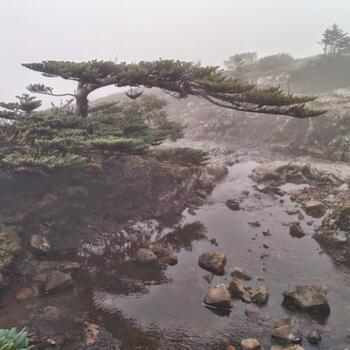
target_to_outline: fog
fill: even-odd
[[[348,0],[223,0],[179,0],[175,1],[157,0],[139,1],[117,0],[0,0],[1,8],[0,34],[1,38],[0,72],[1,80],[0,99],[5,101],[12,100],[15,95],[22,93],[30,82],[45,82],[61,92],[73,87],[59,79],[52,80],[41,78],[39,74],[20,67],[21,63],[49,59],[81,61],[97,58],[106,60],[133,61],[144,59],[173,58],[195,61],[200,61],[204,64],[222,65],[223,59],[235,53],[250,50],[265,55],[280,52],[288,52],[297,57],[313,55],[320,53],[320,47],[317,43],[324,29],[336,21],[345,31],[349,31],[350,4]],[[98,92],[98,96],[114,91],[110,89]]]

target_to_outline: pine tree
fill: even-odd
[[[320,115],[323,112],[306,108],[305,103],[313,101],[313,97],[308,96],[298,97],[286,95],[278,88],[258,89],[255,85],[238,81],[224,75],[217,67],[209,66],[205,67],[189,62],[170,60],[142,61],[136,64],[116,63],[109,61],[99,61],[95,60],[87,62],[44,61],[40,63],[32,63],[22,64],[27,68],[40,72],[46,77],[59,77],[77,82],[77,88],[75,93],[56,94],[51,87],[40,84],[32,84],[27,87],[30,92],[56,96],[72,96],[76,102],[76,114],[82,117],[88,117],[88,95],[93,91],[102,87],[114,85],[118,87],[130,87],[159,88],[178,98],[184,98],[190,95],[201,97],[220,107],[243,111],[258,113],[279,114],[302,118]],[[128,96],[135,99],[140,96],[140,92],[131,91]]]
[[[20,96],[16,96],[17,102],[9,102],[11,103],[0,102],[0,106],[3,110],[0,111],[0,118],[9,119],[15,119],[19,116],[24,115],[29,115],[35,110],[40,107],[42,102],[35,97],[28,94],[23,94]]]
[[[350,50],[350,38],[347,33],[345,33],[336,23],[330,28],[326,29],[320,42],[321,45],[323,45],[323,49],[324,55],[337,55],[342,54]]]

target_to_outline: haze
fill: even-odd
[[[12,100],[15,95],[22,93],[30,82],[45,82],[49,85],[54,85],[57,91],[72,89],[71,85],[58,79],[51,81],[21,67],[20,63],[51,59],[80,61],[94,59],[137,61],[144,59],[173,58],[195,61],[200,61],[204,64],[222,65],[223,59],[235,53],[250,50],[265,55],[280,52],[288,52],[297,57],[319,54],[320,48],[317,43],[323,30],[335,22],[339,24],[345,31],[349,31],[350,2],[346,0],[247,0],[223,0],[217,1],[203,0],[189,1],[183,0],[171,1],[159,0],[137,1],[115,0],[0,0],[2,14],[0,24],[1,42],[0,71],[1,81],[0,100],[7,101]],[[116,90],[110,89],[98,91],[99,96]]]

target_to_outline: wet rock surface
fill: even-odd
[[[209,306],[214,307],[220,309],[230,309],[232,306],[231,301],[231,297],[230,293],[226,287],[225,285],[221,284],[213,288],[211,288],[207,294],[204,299],[204,303]]]
[[[225,270],[226,260],[227,260],[226,256],[223,252],[217,251],[209,251],[211,252],[206,252],[201,255],[198,260],[198,262],[199,266],[206,270],[207,270],[214,273],[215,274],[221,275],[223,274]]]
[[[324,285],[299,285],[291,287],[283,293],[284,298],[283,305],[288,308],[294,310],[300,310],[320,315],[321,316],[328,317],[330,313],[330,307],[327,299],[328,287]]]
[[[288,343],[296,343],[300,342],[302,338],[302,334],[300,330],[300,326],[295,319],[289,318],[284,318],[286,319],[281,319],[277,321],[276,322],[271,333],[271,337],[274,339],[284,342]]]

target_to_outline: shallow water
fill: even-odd
[[[255,184],[248,176],[253,168],[259,164],[254,161],[244,160],[230,168],[229,174],[216,188],[204,206],[198,210],[194,217],[186,213],[177,225],[186,227],[168,235],[164,234],[164,239],[172,243],[173,248],[178,254],[179,264],[162,271],[145,268],[141,272],[139,266],[114,266],[119,276],[114,282],[108,277],[108,283],[98,282],[93,290],[93,305],[108,325],[109,330],[120,337],[124,345],[123,349],[149,348],[143,343],[147,337],[151,342],[150,347],[169,349],[221,349],[231,341],[238,341],[244,337],[256,337],[266,345],[270,344],[269,334],[274,321],[289,313],[281,305],[283,291],[291,284],[325,283],[330,286],[329,299],[332,312],[325,324],[296,313],[295,315],[305,322],[305,336],[308,329],[317,326],[325,331],[320,349],[341,349],[349,344],[348,334],[350,326],[350,276],[346,270],[341,271],[336,269],[327,255],[323,254],[318,245],[311,236],[314,228],[306,225],[307,218],[301,223],[307,235],[300,239],[290,237],[288,229],[284,224],[295,221],[293,217],[286,214],[285,210],[294,206],[285,195],[283,204],[276,198],[256,191]],[[266,322],[257,323],[246,318],[243,310],[260,308],[237,301],[229,316],[220,316],[203,306],[202,301],[210,285],[204,277],[209,275],[198,266],[198,257],[202,252],[214,249],[222,250],[227,254],[228,262],[225,277],[214,277],[212,285],[229,282],[229,272],[236,266],[244,267],[254,278],[250,286],[267,285],[271,296],[268,305],[258,310],[266,317]],[[241,210],[236,212],[229,210],[225,205],[225,201],[230,198],[242,198]],[[123,329],[126,322],[133,329],[139,329],[139,342],[137,338],[130,339],[130,334]],[[119,278],[130,279],[139,286],[120,288]],[[252,227],[247,223],[259,221],[262,227]],[[263,236],[262,231],[270,230],[271,236]],[[242,194],[243,189],[250,191],[248,197]],[[214,237],[217,243],[217,247],[209,242]],[[291,184],[284,188],[294,188],[300,186]],[[260,258],[263,253],[270,254],[265,258]],[[262,244],[267,244],[269,248],[264,248]],[[264,278],[260,283],[256,278]],[[192,233],[193,240],[187,236]],[[303,345],[308,348],[306,340]]]
[[[122,232],[82,247],[80,256],[85,273],[78,278],[78,288],[65,296],[64,302],[71,308],[72,312],[83,309],[121,341],[123,350],[146,349],[223,349],[230,343],[236,343],[246,337],[259,339],[267,348],[270,344],[270,332],[275,320],[292,314],[304,322],[304,336],[312,328],[317,327],[323,330],[323,339],[318,349],[343,349],[350,345],[350,272],[344,265],[341,270],[335,267],[328,255],[322,252],[312,234],[319,221],[315,220],[315,226],[307,226],[308,216],[301,223],[307,235],[301,239],[290,237],[288,227],[284,225],[297,220],[294,216],[286,215],[285,210],[295,206],[286,195],[282,204],[279,198],[258,192],[249,175],[258,164],[252,157],[241,157],[241,162],[230,167],[228,176],[219,183],[204,205],[193,216],[186,212],[180,217],[167,217],[160,223],[153,220],[136,225],[131,232]],[[231,270],[237,266],[242,267],[255,278],[246,284],[255,287],[265,285],[269,288],[270,296],[268,304],[261,308],[235,300],[231,314],[222,316],[205,307],[202,302],[209,287],[221,283],[229,283]],[[303,314],[289,312],[281,306],[283,291],[291,284],[312,284],[326,284],[331,288],[328,297],[331,308],[330,316],[323,324]],[[167,241],[178,255],[178,264],[164,269],[157,267],[141,267],[132,261],[131,256],[142,240],[159,240]],[[210,275],[198,266],[198,256],[206,250],[222,250],[228,257],[225,276],[215,276],[209,285]],[[243,312],[247,309],[256,309],[265,317],[265,321],[256,322],[247,318]],[[241,211],[231,211],[225,205],[225,201],[232,198],[241,200]],[[0,318],[0,326],[8,326],[11,302]],[[58,301],[48,297],[41,301],[42,307]],[[261,227],[251,227],[248,222],[261,222]],[[287,184],[284,189],[296,188],[301,185]],[[305,340],[302,345],[307,349],[314,349]],[[268,230],[272,236],[265,236],[261,233]],[[242,194],[242,191],[249,191],[249,195]],[[24,310],[17,310],[19,316]],[[210,242],[216,240],[217,246]]]

